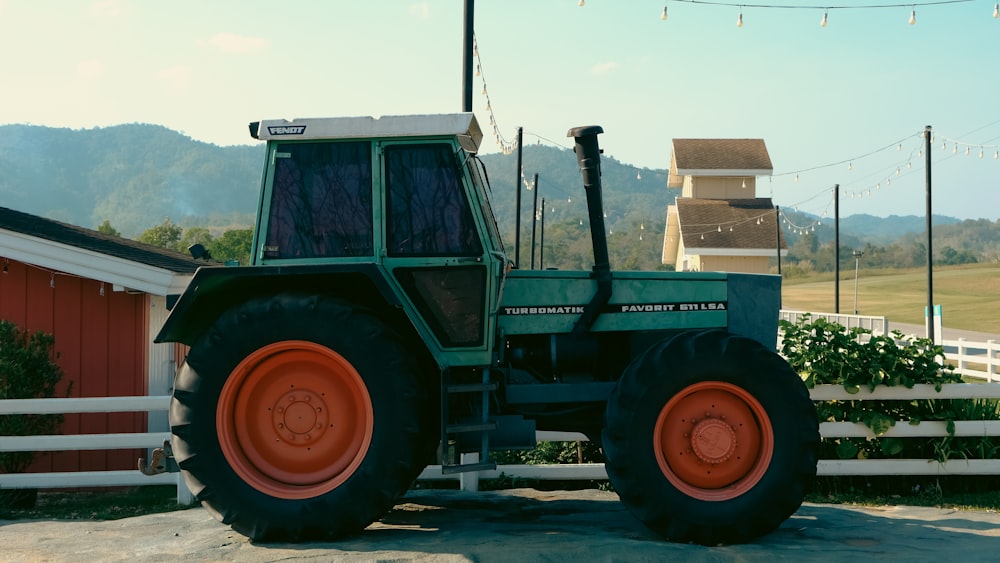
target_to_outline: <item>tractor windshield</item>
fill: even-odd
[[[373,256],[372,167],[371,142],[353,142],[290,143],[275,145],[273,155],[274,167],[266,233],[262,256],[266,259],[286,259]]]

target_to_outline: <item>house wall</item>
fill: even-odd
[[[756,197],[756,178],[751,176],[743,177],[709,176],[685,176],[682,191],[682,197],[687,197],[705,199],[747,199]],[[746,188],[742,187],[745,181]]]
[[[764,256],[698,256],[699,271],[743,272],[744,273],[768,273],[769,269],[768,264],[768,257]]]
[[[72,397],[130,396],[147,394],[147,359],[148,295],[114,290],[111,284],[52,271],[4,258],[5,273],[0,273],[0,318],[11,321],[30,332],[41,331],[54,334],[58,365],[62,368],[64,376],[59,388],[60,395],[70,388]],[[143,450],[111,450],[103,451],[56,452],[40,454],[31,469],[35,471],[81,471],[134,469],[137,458],[145,455]],[[147,417],[145,413],[85,413],[65,415],[61,433],[68,434],[145,432]]]

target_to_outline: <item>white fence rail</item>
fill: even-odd
[[[970,342],[963,338],[955,340],[942,340],[942,346],[945,350],[945,357],[954,366],[956,372],[968,377],[983,379],[990,382],[1000,382],[1000,343],[994,340],[990,340],[984,343],[980,342]]]
[[[857,395],[848,395],[840,386],[821,385],[810,391],[813,400],[869,400],[956,399],[971,398],[1000,399],[1000,348],[994,340],[984,343],[943,340],[947,359],[955,364],[959,373],[991,382],[984,384],[945,384],[939,394],[932,385],[918,385],[913,388],[879,387],[873,393],[864,388]],[[194,501],[178,473],[147,477],[136,470],[113,471],[0,474],[0,488],[51,488],[171,484],[177,486],[179,502],[189,503]],[[818,475],[1000,475],[1000,460],[950,460],[942,464],[932,460],[820,460],[818,467]],[[169,437],[167,433],[135,433],[56,436],[0,436],[0,452],[114,449],[152,447],[157,446]],[[108,412],[149,412],[166,410],[169,404],[169,396],[59,399],[32,399],[0,400],[0,414]],[[565,480],[602,480],[607,478],[603,464],[560,464],[556,465],[500,465],[496,470],[457,475],[443,475],[440,466],[429,466],[420,475],[419,480],[457,479],[464,488],[476,489],[479,479],[497,478],[501,475],[514,478]],[[907,421],[899,421],[885,436],[908,437],[947,436],[946,424],[942,422],[924,422],[913,426]],[[1000,421],[955,421],[955,435],[963,437],[1000,437]],[[861,423],[825,422],[819,426],[823,438],[873,436],[870,430]],[[539,433],[540,441],[576,441],[585,439],[580,433]]]
[[[147,477],[136,469],[132,470],[0,474],[0,488],[56,488],[161,485],[174,485],[177,489],[178,503],[191,504],[194,499],[178,473],[167,473]],[[0,400],[0,415],[23,414],[45,414],[143,412],[165,411],[169,408],[170,396],[138,396],[132,397],[17,399]],[[157,447],[169,438],[169,433],[160,432],[124,433],[33,436],[0,436],[0,452],[33,451],[59,451],[127,449]]]

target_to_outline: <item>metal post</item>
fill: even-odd
[[[534,270],[535,266],[535,243],[536,227],[538,215],[538,173],[534,173],[533,186],[534,195],[532,212],[533,214],[531,242],[531,269]]]
[[[472,112],[473,71],[474,59],[473,55],[474,21],[474,0],[465,0],[464,5],[464,25],[463,74],[463,93],[462,112]]]
[[[859,268],[859,261],[861,256],[863,256],[863,251],[858,250],[854,250],[853,255],[856,261],[855,283],[854,290],[854,314],[857,315],[859,314],[858,307],[858,290]]]
[[[539,269],[544,271],[544,236],[545,214],[545,198],[542,198],[541,207],[541,216],[540,220],[541,224],[539,242]]]
[[[926,195],[927,263],[927,336],[931,341],[935,341],[934,320],[933,284],[932,221],[932,184],[931,161],[931,126],[929,125],[925,127],[925,145]]]
[[[835,242],[834,240],[835,252],[835,257],[834,261],[835,271],[834,283],[835,287],[834,294],[835,299],[834,308],[835,314],[839,314],[840,300],[839,296],[840,282],[840,244],[839,221],[839,184],[835,184],[834,188]]]
[[[775,206],[776,224],[776,245],[777,267],[777,272],[780,277],[781,273],[781,249],[780,245],[781,239],[780,218],[779,214],[780,210],[780,206]]]
[[[522,179],[523,127],[518,127],[517,134],[516,179],[516,208],[515,231],[515,263],[517,267],[521,267],[520,256],[521,215],[521,201]]]

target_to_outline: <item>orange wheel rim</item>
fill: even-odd
[[[714,381],[708,381],[689,386],[669,400],[661,410],[656,422],[653,439],[656,458],[662,472],[671,484],[686,495],[700,500],[717,501],[732,499],[744,494],[759,482],[769,466],[774,448],[774,438],[770,421],[763,406],[745,389],[729,383]]]
[[[220,395],[216,416],[217,430],[222,452],[232,468],[244,481],[257,490],[278,498],[299,499],[315,497],[338,487],[356,471],[367,453],[373,433],[374,415],[370,397],[361,377],[350,362],[329,348],[308,341],[282,341],[260,348],[237,365],[224,385]]]

